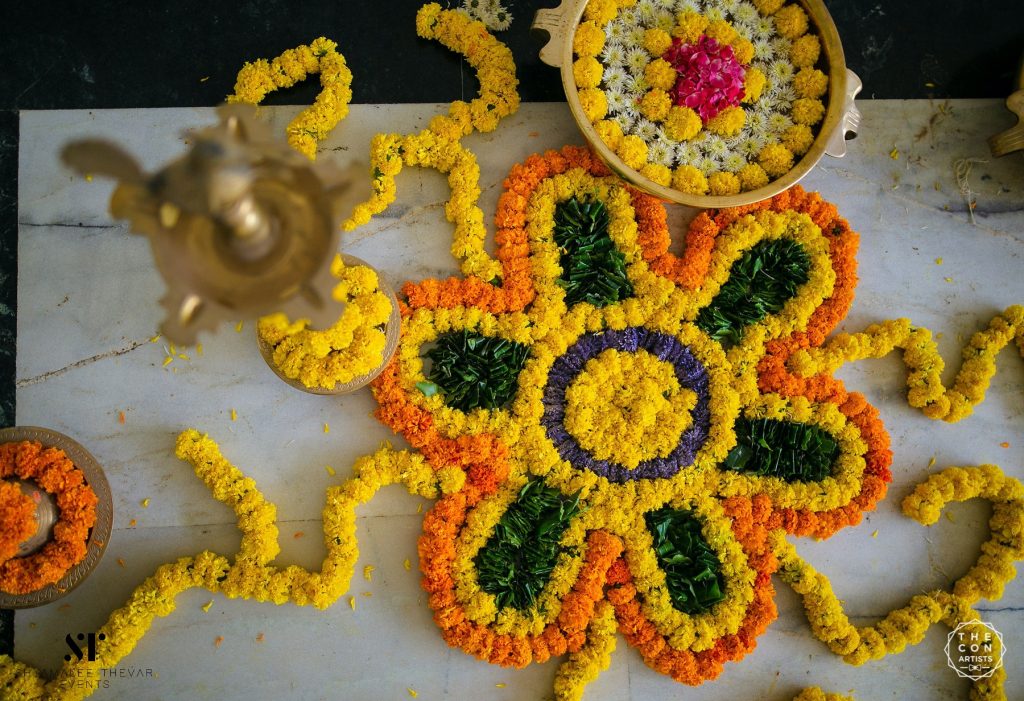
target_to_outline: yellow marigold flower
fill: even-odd
[[[748,191],[756,189],[768,184],[769,179],[763,168],[759,165],[755,164],[748,164],[741,169],[737,174],[740,180],[742,191]]]
[[[678,77],[677,71],[664,59],[659,58],[649,62],[644,72],[644,77],[650,87],[666,91],[671,89],[674,85]]]
[[[820,55],[821,46],[819,38],[813,34],[806,34],[798,38],[793,42],[790,53],[791,61],[796,67],[800,68],[813,66],[817,61]]]
[[[793,164],[793,153],[787,148],[780,144],[769,144],[763,148],[759,155],[759,163],[764,170],[770,177],[775,178],[782,176],[792,168]]]
[[[577,27],[573,40],[573,50],[579,56],[595,56],[602,50],[605,40],[605,34],[595,22],[591,21],[585,21]]]
[[[774,16],[776,27],[779,33],[785,37],[794,40],[802,35],[806,33],[809,25],[807,16],[804,10],[796,4],[790,4],[777,11]]]
[[[658,28],[652,28],[645,31],[643,37],[643,46],[648,52],[654,56],[660,56],[664,54],[672,44],[672,38],[665,30]]]
[[[596,58],[589,56],[585,56],[576,60],[573,65],[573,72],[575,81],[578,88],[595,88],[599,86],[603,73],[603,69],[602,65]]]
[[[671,32],[673,37],[678,37],[688,43],[696,42],[708,26],[709,22],[707,18],[702,15],[692,11],[685,11],[677,14],[677,23]]]
[[[803,68],[796,75],[794,79],[794,88],[798,97],[811,98],[819,98],[823,96],[827,90],[828,86],[828,76],[820,70],[812,68]]]
[[[763,15],[769,15],[773,14],[783,6],[785,0],[753,0],[753,3],[759,12]]]
[[[679,141],[683,141],[691,139],[701,131],[703,125],[699,115],[693,110],[687,107],[679,107],[675,106],[670,109],[664,125],[665,131],[669,138]]]
[[[671,186],[672,176],[672,171],[666,166],[659,164],[648,163],[640,169],[640,173],[644,176],[658,184],[667,187]]]
[[[781,143],[796,155],[803,155],[810,147],[814,140],[814,135],[809,126],[805,124],[794,124],[785,131],[782,136]]]
[[[729,23],[724,20],[714,20],[709,24],[704,33],[708,37],[715,39],[721,44],[728,45],[739,36],[736,31]]]
[[[820,100],[807,98],[799,98],[794,101],[792,109],[792,120],[798,124],[804,124],[811,125],[816,124],[823,118],[825,110],[823,103]]]
[[[726,108],[720,112],[706,124],[706,128],[712,132],[724,136],[730,136],[739,132],[742,128],[745,122],[745,112],[740,108],[735,106]]]
[[[607,113],[607,100],[605,94],[602,90],[595,88],[586,88],[579,90],[579,97],[583,111],[589,121],[594,122],[603,118]]]
[[[672,101],[666,90],[656,89],[652,89],[647,92],[641,100],[639,107],[641,114],[652,121],[659,122],[663,121],[667,117],[672,106]]]
[[[766,77],[758,68],[748,68],[746,72],[745,81],[745,93],[743,98],[743,102],[751,103],[757,101],[760,97],[766,84]]]
[[[623,137],[617,151],[618,155],[625,163],[629,167],[635,170],[639,170],[646,163],[647,159],[648,148],[645,142],[639,137],[635,135],[628,135]]]
[[[681,165],[673,172],[672,187],[675,189],[688,194],[703,195],[707,193],[709,185],[706,177],[697,167],[690,165]]]
[[[727,195],[738,194],[741,189],[741,181],[735,174],[723,171],[710,174],[707,179],[709,189],[711,195]]]
[[[614,151],[618,149],[620,143],[623,137],[623,133],[620,125],[616,121],[610,120],[601,120],[594,125],[598,135],[607,146]]]
[[[753,58],[755,49],[753,43],[747,39],[741,36],[737,36],[731,43],[732,48],[735,56],[738,61],[743,64],[749,64]]]
[[[584,19],[594,21],[598,26],[602,26],[614,19],[618,11],[618,3],[614,0],[589,0],[586,8],[584,12]]]

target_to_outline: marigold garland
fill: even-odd
[[[348,114],[348,106],[352,98],[351,84],[352,74],[334,42],[321,36],[308,45],[303,45],[286,51],[271,61],[264,59],[246,63],[238,73],[233,94],[227,97],[228,104],[238,102],[258,105],[269,92],[291,86],[306,79],[308,75],[319,73],[322,89],[312,105],[301,112],[291,121],[286,129],[289,144],[311,160],[315,160],[317,144]]]
[[[0,481],[0,565],[15,555],[18,551],[20,544],[30,537],[37,530],[37,524],[35,520],[35,507],[31,498],[22,492],[20,487],[16,483],[5,481]]]
[[[43,448],[40,443],[31,441],[0,444],[0,479],[16,476],[36,483],[42,489],[54,495],[60,516],[53,528],[53,537],[37,552],[24,557],[16,557],[0,562],[0,590],[10,594],[26,594],[59,581],[69,569],[83,560],[88,552],[88,535],[95,522],[98,499],[91,486],[86,483],[82,471],[75,466],[63,451],[55,447]]]
[[[292,322],[281,312],[261,317],[256,325],[259,339],[272,348],[272,362],[287,378],[300,381],[306,387],[331,389],[380,367],[385,347],[385,333],[382,328],[392,313],[391,299],[381,290],[377,274],[371,267],[360,265],[346,266],[337,254],[332,262],[331,273],[339,280],[332,293],[335,300],[346,304],[343,313],[332,326],[323,330],[308,329],[308,320],[302,319]]]

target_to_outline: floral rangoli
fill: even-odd
[[[904,514],[928,526],[948,503],[980,497],[992,502],[991,535],[973,567],[947,589],[919,595],[870,626],[852,626],[828,580],[801,558],[786,536],[824,538],[857,522],[885,495],[892,455],[877,410],[833,375],[844,363],[901,349],[908,369],[908,402],[935,420],[958,421],[983,399],[1000,349],[1014,341],[1024,355],[1024,307],[1010,307],[971,339],[951,388],[941,382],[943,364],[929,332],[901,319],[830,337],[854,299],[857,236],[832,204],[797,187],[749,207],[699,213],[687,228],[682,256],[672,253],[664,206],[615,178],[588,150],[573,146],[531,157],[511,169],[496,214],[496,255],[485,252],[476,160],[460,139],[475,130],[490,131],[519,104],[511,55],[480,23],[431,3],[419,11],[417,31],[463,54],[480,73],[481,97],[454,104],[419,134],[380,134],[371,145],[373,194],[346,225],[358,227],[396,198],[395,176],[404,166],[426,166],[446,173],[453,194],[445,209],[464,276],[407,283],[402,296],[403,333],[398,354],[374,385],[379,419],[409,440],[412,451],[385,447],[356,461],[352,476],[327,490],[323,515],[325,557],[320,571],[272,564],[279,551],[276,508],[209,438],[192,429],[178,436],[177,451],[217,499],[234,509],[243,538],[235,556],[205,551],[159,567],[96,634],[105,636],[94,660],[70,658],[52,681],[24,663],[0,656],[0,689],[5,699],[84,698],[96,688],[88,684],[129,654],[157,617],[172,614],[178,594],[192,588],[258,601],[329,607],[347,592],[358,557],[355,509],[391,483],[437,501],[424,517],[419,549],[422,583],[444,640],[488,662],[518,667],[560,656],[554,696],[577,700],[609,660],[619,634],[651,667],[685,684],[701,684],[747,654],[776,615],[772,573],[801,595],[813,634],[854,665],[918,644],[932,625],[971,626],[979,598],[998,599],[1024,553],[1024,487],[993,466],[947,468],[918,485],[902,503]],[[325,96],[349,82],[333,43],[320,39],[310,48],[245,69],[236,91],[248,101],[327,64]],[[338,115],[313,112],[301,148],[309,153]],[[973,682],[973,698],[1003,699],[1003,669]],[[800,701],[840,698],[809,688]]]

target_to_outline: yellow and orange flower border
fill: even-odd
[[[745,646],[774,614],[770,575],[775,570],[803,597],[814,634],[853,665],[897,651],[920,640],[934,621],[954,625],[975,617],[970,607],[981,597],[997,598],[1014,574],[1013,562],[1024,558],[1024,488],[993,466],[951,468],[934,474],[903,502],[905,515],[930,525],[948,502],[979,497],[993,502],[992,536],[973,568],[949,590],[916,597],[873,627],[851,627],[827,579],[804,562],[784,537],[786,533],[824,537],[854,522],[884,494],[891,458],[887,436],[875,409],[831,374],[843,363],[900,348],[909,367],[910,402],[931,417],[957,421],[983,398],[999,349],[1014,339],[1024,356],[1024,307],[1011,307],[971,340],[962,369],[950,390],[937,378],[943,363],[927,333],[904,322],[893,322],[824,342],[848,309],[854,290],[856,237],[831,205],[796,188],[759,205],[700,214],[687,232],[684,256],[671,254],[664,209],[652,199],[633,196],[638,248],[649,272],[692,291],[706,278],[720,234],[744,216],[798,210],[816,224],[826,237],[835,281],[802,324],[780,325],[775,334],[762,325],[729,352],[729,361],[738,372],[752,374],[768,415],[786,403],[798,413],[826,403],[836,407],[866,446],[860,490],[846,505],[812,511],[774,504],[785,493],[727,497],[720,505],[755,575],[747,619],[722,646],[675,655],[637,598],[637,571],[623,556],[624,539],[600,529],[569,532],[583,553],[559,578],[560,608],[552,621],[502,619],[506,632],[533,626],[526,638],[474,627],[474,619],[487,619],[485,602],[472,611],[452,607],[446,563],[461,561],[453,543],[445,540],[474,501],[510,499],[509,448],[481,423],[458,434],[436,425],[429,410],[409,401],[395,371],[382,376],[376,387],[384,420],[400,424],[417,451],[398,451],[387,446],[355,463],[352,478],[328,489],[323,515],[326,555],[320,572],[271,564],[278,552],[276,510],[245,475],[226,460],[213,440],[190,429],[179,436],[177,450],[216,497],[235,511],[243,540],[234,558],[208,551],[161,566],[101,628],[108,642],[94,661],[73,659],[49,682],[30,666],[0,656],[0,686],[8,699],[81,699],[96,688],[85,683],[127,656],[157,617],[172,613],[177,595],[193,587],[259,601],[328,607],[347,591],[357,559],[356,509],[389,484],[402,484],[412,493],[439,501],[425,519],[421,553],[438,544],[421,562],[426,586],[447,638],[469,640],[492,661],[514,664],[567,652],[554,680],[557,699],[575,699],[609,662],[617,629],[657,667],[679,679],[699,681]],[[496,262],[483,255],[481,239],[472,239],[455,254],[465,261],[466,278],[406,285],[403,317],[469,305],[493,315],[522,312],[536,298],[525,213],[529,193],[553,171],[579,167],[600,178],[608,173],[586,150],[568,149],[531,158],[514,168],[497,214],[499,249]],[[456,212],[473,212],[476,198],[468,179],[451,179]],[[1004,699],[1002,670],[974,684],[975,698]],[[448,116],[435,120],[442,130],[471,130],[472,119]],[[417,24],[431,30],[448,14],[428,5]],[[843,698],[812,687],[796,697],[801,701]],[[446,158],[427,158],[432,167],[445,168],[459,149],[445,149]],[[494,519],[481,512],[473,515],[481,529]],[[379,196],[363,216],[387,206]],[[836,416],[811,415],[812,421],[829,422]],[[501,286],[489,284],[500,269]]]

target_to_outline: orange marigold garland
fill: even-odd
[[[30,537],[36,530],[37,526],[34,515],[35,507],[32,499],[27,495],[23,493],[18,485],[12,482],[0,481],[0,564],[8,560],[16,554],[20,544]]]
[[[87,553],[87,538],[96,518],[97,497],[92,488],[85,483],[83,474],[60,449],[52,447],[44,449],[38,442],[25,441],[0,445],[0,479],[15,476],[38,483],[39,487],[55,496],[60,515],[53,532],[53,538],[38,552],[25,557],[10,559],[0,565],[0,590],[10,594],[26,594],[58,581],[72,567],[82,561]]]

